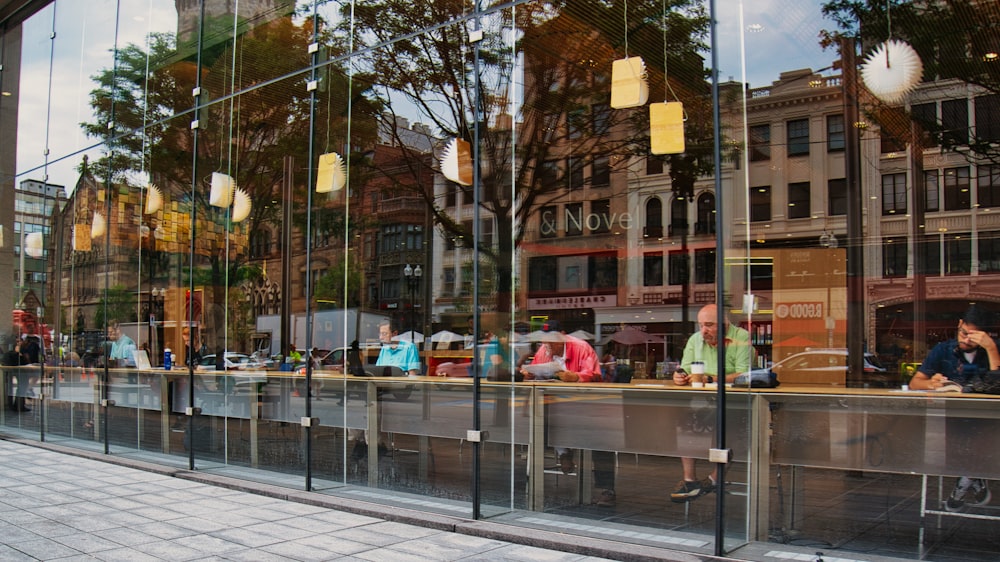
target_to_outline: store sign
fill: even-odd
[[[587,295],[585,296],[551,297],[547,298],[532,298],[528,299],[528,308],[532,310],[539,309],[572,309],[595,308],[604,308],[617,306],[617,295]]]
[[[627,230],[631,228],[632,222],[631,213],[626,212],[575,214],[568,207],[564,212],[564,219],[567,231],[608,231],[616,227]],[[558,226],[557,213],[554,209],[541,213],[540,233],[544,238],[558,235]]]

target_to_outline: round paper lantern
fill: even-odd
[[[919,82],[922,76],[922,63],[916,51],[907,43],[896,40],[889,40],[877,46],[866,58],[862,65],[861,72],[864,82],[873,95],[889,105],[899,103]]]

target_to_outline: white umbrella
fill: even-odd
[[[575,337],[579,339],[592,341],[596,338],[594,335],[586,331],[581,329],[573,332],[568,335]]]
[[[531,332],[526,336],[527,340],[532,341],[541,341],[546,333],[541,330],[536,330]]]
[[[431,342],[438,343],[443,343],[464,342],[464,336],[448,330],[442,330],[431,335]]]
[[[414,343],[422,343],[424,340],[424,336],[420,333],[412,330],[397,335],[392,337],[392,341],[406,341]]]

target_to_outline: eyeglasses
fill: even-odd
[[[960,337],[965,338],[969,337],[971,331],[975,331],[966,329],[965,324],[961,324],[958,329],[958,333]]]

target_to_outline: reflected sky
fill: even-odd
[[[24,24],[25,49],[22,70],[16,183],[26,179],[41,179],[47,172],[49,182],[66,186],[69,192],[77,180],[82,151],[95,144],[78,125],[90,120],[89,92],[94,88],[92,77],[110,64],[115,39],[114,12],[119,3],[113,0],[94,0],[89,2],[58,1],[37,14]],[[820,30],[833,28],[833,22],[822,17],[820,0],[717,0],[720,80],[740,80],[743,74],[742,61],[745,55],[747,81],[752,88],[767,86],[778,79],[781,72],[805,68],[816,70],[828,68],[837,57],[835,49],[823,50],[819,45]],[[148,33],[177,31],[177,15],[174,0],[123,1],[118,33],[119,44],[145,45]],[[49,43],[53,14],[57,21],[56,49],[52,55],[55,72],[49,73]],[[43,168],[46,139],[43,115],[52,122],[48,130],[49,166]],[[52,96],[59,102],[50,106],[46,102],[50,78]],[[100,156],[100,151],[95,148],[87,151],[92,160]],[[706,65],[711,57],[706,53]]]

